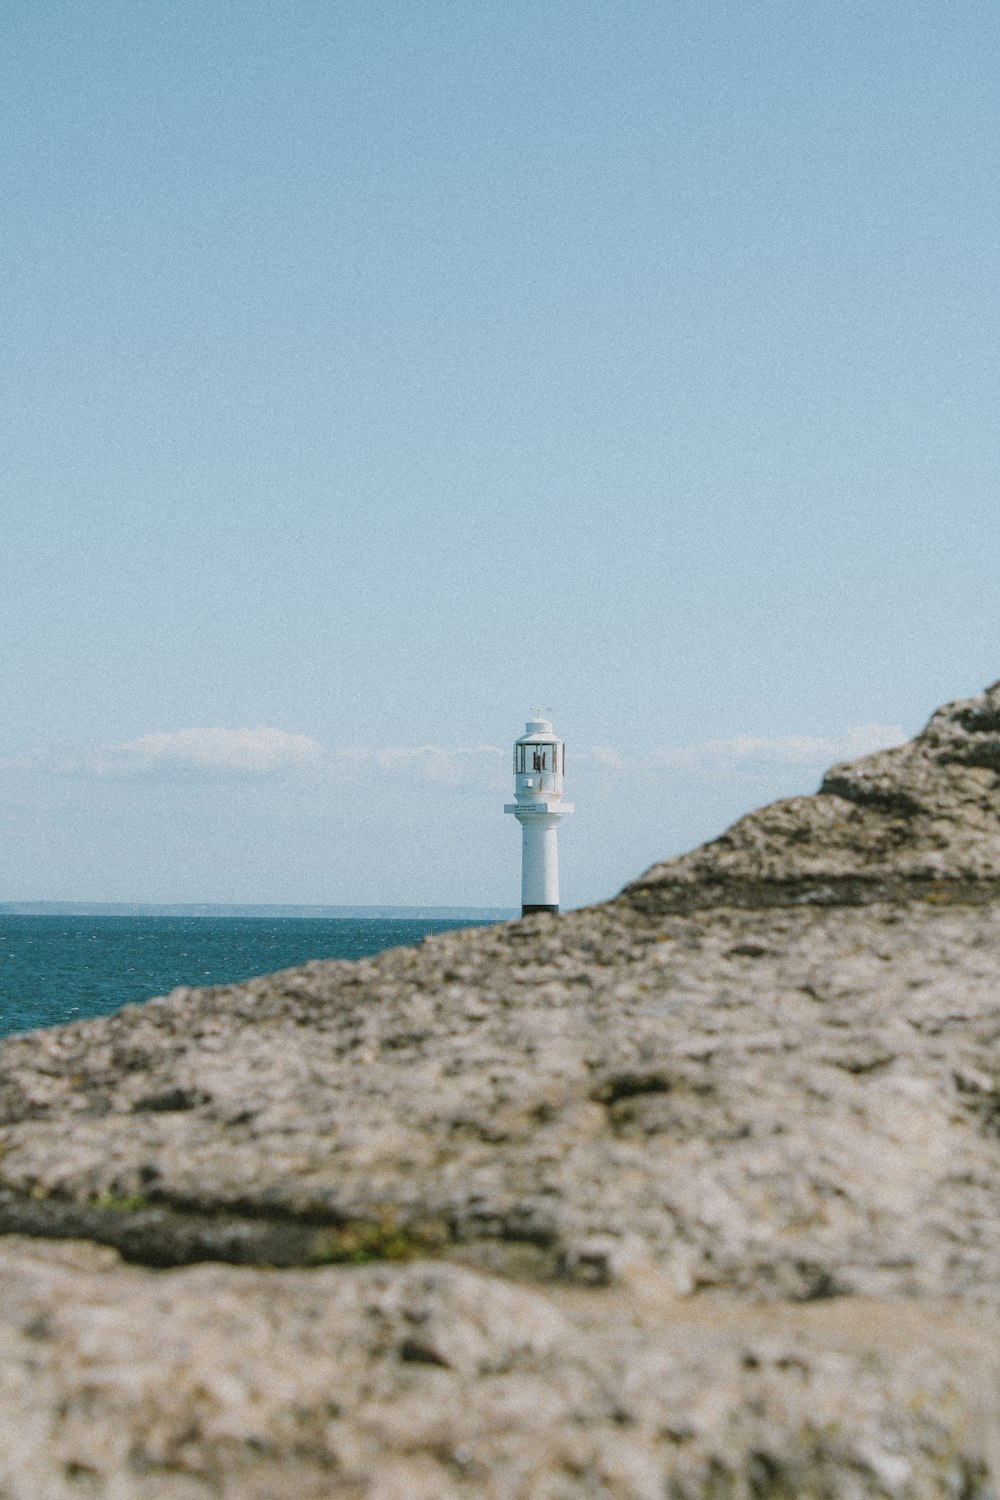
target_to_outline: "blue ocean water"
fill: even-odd
[[[415,944],[426,935],[460,927],[489,925],[484,921],[407,918],[270,918],[150,916],[53,916],[0,914],[0,1036],[108,1013],[125,1004],[164,994],[178,985],[201,986],[233,982],[319,958],[358,959],[395,946]]]

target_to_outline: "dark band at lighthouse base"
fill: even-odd
[[[547,913],[558,914],[560,909],[558,904],[553,905],[547,904],[524,904],[522,907],[522,916],[525,916],[537,913]]]

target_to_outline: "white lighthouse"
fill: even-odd
[[[559,819],[574,808],[562,800],[565,762],[564,742],[555,735],[550,720],[535,718],[527,722],[524,734],[514,744],[515,802],[505,805],[504,811],[514,815],[522,827],[522,914],[559,911],[559,891],[557,829]]]

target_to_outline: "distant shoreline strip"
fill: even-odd
[[[517,908],[422,906],[379,906],[257,905],[194,903],[188,904],[17,902],[0,902],[0,916],[111,916],[270,919],[286,918],[328,920],[460,920],[503,921],[515,918],[521,914]]]

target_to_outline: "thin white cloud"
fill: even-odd
[[[426,744],[421,746],[378,749],[369,752],[373,764],[381,773],[423,783],[454,788],[465,785],[481,784],[494,785],[498,766],[497,758],[505,755],[500,747],[492,745],[445,747]]]
[[[288,768],[314,764],[323,756],[323,746],[307,736],[269,727],[232,729],[218,728],[193,729],[147,734],[117,747],[117,755],[140,765],[183,766],[199,770],[247,773],[271,772]]]
[[[784,735],[780,736],[759,736],[743,735],[697,743],[688,746],[657,751],[652,758],[661,766],[689,769],[704,769],[774,765],[826,766],[839,761],[854,759],[904,742],[907,737],[901,726],[869,724],[850,728],[839,736]]]
[[[445,746],[432,744],[386,747],[350,746],[327,748],[313,738],[272,727],[251,728],[192,728],[151,733],[113,746],[82,752],[47,752],[14,755],[0,762],[0,769],[115,779],[216,779],[273,775],[317,777],[340,784],[360,786],[381,781],[448,789],[506,789],[511,777],[505,749],[495,745]],[[569,778],[628,773],[654,779],[686,772],[715,777],[791,767],[822,770],[839,761],[850,760],[905,741],[906,735],[899,726],[869,724],[850,728],[838,736],[736,736],[638,753],[603,745],[571,753]]]
[[[86,751],[46,751],[12,757],[0,764],[10,770],[37,770],[52,774],[112,779],[191,779],[303,774],[358,786],[380,778],[452,788],[496,783],[505,751],[493,745],[443,747],[435,745],[384,747],[349,746],[329,749],[313,738],[272,727],[250,728],[191,728],[150,733],[119,744]]]
[[[251,776],[294,770],[320,763],[324,748],[312,738],[271,727],[250,728],[193,728],[152,733],[118,744],[82,752],[44,753],[33,758],[34,767],[54,773],[114,779],[190,777]]]
[[[865,725],[852,727],[838,744],[835,740],[834,748],[841,759],[850,759],[901,745],[907,742],[910,737],[900,725],[881,725],[874,722]]]
[[[37,762],[37,757],[23,753],[0,756],[0,771],[18,772],[29,771],[33,769]]]
[[[839,736],[782,735],[778,736],[741,735],[633,754],[608,746],[594,746],[573,756],[573,763],[595,766],[604,771],[653,774],[686,771],[720,775],[733,771],[751,771],[786,766],[825,769],[831,764],[854,759],[904,742],[908,737],[900,726],[873,724],[851,727]]]

